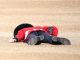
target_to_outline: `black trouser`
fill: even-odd
[[[57,44],[62,45],[60,44],[65,45],[70,45],[71,44],[69,40],[65,38],[55,37],[54,37],[47,33],[43,31],[33,31],[35,32],[31,32],[28,36],[27,38],[29,39],[25,41],[29,41],[28,42],[29,45],[34,45],[39,42],[48,43],[53,44]]]
[[[39,42],[48,43],[52,44],[52,36],[51,36],[47,33],[43,31],[36,31],[32,32],[29,34],[27,38],[29,39],[27,40],[31,40],[32,38],[36,39],[34,38],[39,37],[39,41],[38,39]]]

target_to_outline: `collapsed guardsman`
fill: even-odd
[[[30,24],[29,24],[24,23],[19,25],[15,28],[14,33],[14,38],[9,40],[9,42],[24,42],[28,44],[29,45],[37,45],[41,43],[47,43],[55,45],[70,45],[71,43],[68,39],[60,37],[56,37],[58,36],[58,28],[54,26],[42,26],[44,27],[38,26],[34,26]]]

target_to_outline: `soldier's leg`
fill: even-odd
[[[41,41],[45,43],[55,44],[60,45],[70,45],[71,43],[68,39],[59,37],[54,37],[42,31],[41,31],[38,33]]]
[[[44,43],[48,43],[52,44],[52,36],[51,36],[47,33],[43,31],[39,31],[38,34],[41,42]]]
[[[69,41],[67,38],[57,37],[52,37],[53,43],[53,44],[60,45],[71,45],[70,39]]]
[[[28,45],[36,45],[38,41],[39,41],[37,32],[31,32],[27,37],[26,41]]]

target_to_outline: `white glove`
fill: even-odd
[[[9,42],[12,43],[16,41],[16,39],[10,39]]]

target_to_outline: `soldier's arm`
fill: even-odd
[[[9,42],[19,42],[24,39],[24,34],[23,30],[19,30],[21,31],[18,31],[17,35],[12,39],[9,40]]]

